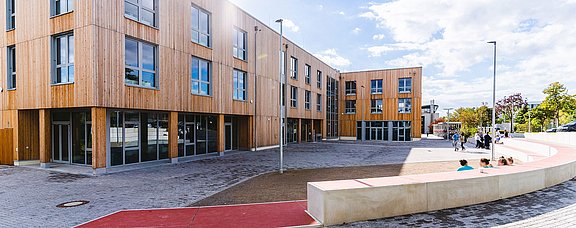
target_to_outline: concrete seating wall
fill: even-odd
[[[476,170],[461,172],[451,172],[392,177],[319,182],[310,182],[307,187],[308,201],[308,213],[325,225],[331,225],[382,218],[471,205],[488,202],[524,194],[552,186],[574,178],[576,174],[576,152],[574,147],[552,145],[557,152],[554,156],[516,166],[509,166],[490,169]]]
[[[576,132],[559,132],[555,133],[525,133],[524,136],[526,139],[537,140],[541,141],[558,143],[568,145],[576,146]]]

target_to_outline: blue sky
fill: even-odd
[[[345,72],[349,71],[416,66],[423,66],[423,103],[427,103],[433,98],[442,108],[473,107],[492,100],[492,83],[493,47],[485,42],[492,40],[498,40],[497,99],[518,91],[531,101],[543,100],[542,90],[555,80],[565,84],[572,94],[576,93],[576,10],[576,0],[466,0],[409,0],[387,1],[329,0],[230,0],[271,27],[277,29],[276,19],[284,17],[286,37],[332,66]]]

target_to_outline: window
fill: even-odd
[[[297,87],[291,86],[291,96],[290,101],[291,101],[290,103],[292,108],[297,108],[297,102],[298,98],[297,95],[298,95],[297,91]]]
[[[208,96],[211,95],[211,71],[210,69],[211,63],[205,60],[200,59],[195,57],[192,58],[191,82],[191,88],[192,94],[200,95],[204,95]]]
[[[400,98],[398,104],[398,112],[401,113],[411,113],[411,98]]]
[[[234,57],[235,57],[242,60],[246,60],[247,54],[246,56],[247,44],[247,33],[243,31],[236,28],[234,28],[233,34],[233,53]]]
[[[298,79],[298,60],[296,58],[292,57],[291,56],[290,73],[290,77],[296,80]]]
[[[192,27],[192,42],[208,47],[212,46],[211,45],[211,28],[210,24],[211,20],[210,15],[208,12],[194,6],[191,7],[192,15],[191,21]]]
[[[321,112],[322,102],[322,96],[321,94],[317,94],[317,99],[316,108],[318,112]]]
[[[305,66],[305,82],[306,84],[310,84],[311,82],[311,66],[307,64]]]
[[[128,38],[125,38],[125,83],[129,85],[134,85],[151,88],[156,88],[157,86],[156,68],[157,56],[157,49],[156,45],[143,42]]]
[[[7,47],[7,66],[8,71],[7,73],[8,77],[7,80],[8,84],[7,85],[7,89],[16,89],[16,51],[15,46],[9,46],[11,47]]]
[[[410,93],[412,88],[412,79],[410,78],[400,78],[399,81],[399,93]]]
[[[74,0],[51,0],[51,12],[52,16],[54,16],[67,13],[73,11],[74,9]]]
[[[52,84],[58,84],[69,83],[74,82],[74,34],[65,34],[63,35],[55,36],[53,39],[53,51],[52,80]]]
[[[356,81],[346,81],[345,84],[345,91],[346,95],[355,95],[356,93]]]
[[[15,29],[15,0],[7,0],[6,3],[6,12],[7,18],[6,29],[8,30]]]
[[[383,82],[380,78],[380,80],[371,80],[371,94],[381,94],[383,92],[382,88]]]
[[[380,99],[372,99],[371,102],[371,113],[382,113],[382,111],[383,101]]]
[[[235,70],[233,72],[233,99],[236,100],[245,101],[246,99],[246,72]]]
[[[322,88],[322,72],[318,70],[317,73],[317,88]]]
[[[311,91],[306,90],[305,93],[305,108],[306,110],[310,110],[311,108]]]
[[[356,113],[356,101],[354,100],[347,100],[345,106],[345,113],[348,114],[352,114]]]
[[[125,0],[125,16],[129,18],[150,26],[157,26],[156,19],[156,8],[157,4],[156,0]]]

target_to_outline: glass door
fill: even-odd
[[[68,122],[55,122],[52,126],[52,158],[54,162],[66,163],[70,163],[71,140],[70,123]]]
[[[196,139],[195,135],[196,125],[193,121],[192,123],[186,123],[185,132],[185,142],[184,140],[185,146],[185,156],[194,156],[195,154],[195,145]]]

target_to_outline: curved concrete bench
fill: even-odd
[[[553,156],[538,161],[525,163],[517,166],[509,166],[483,170],[482,174],[478,168],[471,171],[438,173],[391,177],[319,182],[310,182],[307,187],[308,207],[308,213],[324,225],[331,225],[417,213],[459,207],[483,203],[520,195],[539,190],[570,180],[576,176],[576,151],[574,147],[537,142],[554,148]]]

